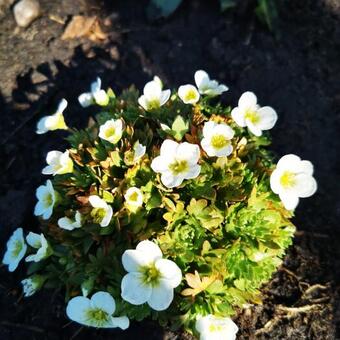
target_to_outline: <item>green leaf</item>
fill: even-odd
[[[178,8],[182,1],[183,0],[151,0],[147,8],[147,16],[149,20],[156,20],[165,17],[165,18],[169,16]]]
[[[175,119],[173,123],[171,128],[173,137],[178,141],[181,141],[186,132],[189,130],[189,123],[184,120],[182,116],[178,115]]]
[[[258,0],[258,5],[255,10],[255,12],[259,20],[263,23],[268,27],[270,31],[274,31],[276,29],[276,25],[278,18],[278,12],[277,7],[275,3],[275,0]]]

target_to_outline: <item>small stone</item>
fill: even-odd
[[[17,25],[24,28],[29,26],[40,14],[40,5],[38,1],[36,0],[20,0],[14,7],[13,12],[14,10],[14,15]]]

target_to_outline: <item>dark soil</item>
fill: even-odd
[[[270,283],[263,287],[264,305],[252,306],[239,312],[236,321],[240,328],[238,339],[340,339],[340,266],[339,231],[340,203],[338,199],[340,182],[338,157],[339,143],[340,82],[340,5],[338,0],[280,0],[279,36],[275,36],[257,22],[252,10],[242,0],[239,8],[220,14],[217,1],[185,1],[171,18],[152,23],[147,21],[144,10],[147,2],[127,0],[102,2],[81,0],[65,0],[61,1],[41,0],[43,15],[26,30],[17,30],[10,11],[0,20],[0,118],[0,160],[0,242],[2,255],[7,239],[15,228],[22,226],[28,230],[37,230],[37,222],[32,213],[35,202],[34,191],[42,181],[41,172],[47,151],[62,147],[63,132],[38,136],[34,132],[38,118],[54,110],[60,98],[65,97],[71,102],[66,118],[70,125],[82,127],[93,112],[79,110],[76,96],[88,89],[90,83],[98,74],[106,85],[118,92],[133,83],[139,88],[156,73],[172,88],[192,81],[194,71],[201,68],[229,86],[230,90],[222,99],[234,106],[243,91],[252,90],[258,95],[260,102],[275,107],[279,114],[278,124],[273,130],[273,150],[279,155],[294,153],[314,163],[319,187],[318,193],[310,199],[303,200],[296,211],[295,222],[299,230],[284,263]],[[22,267],[11,275],[5,268],[0,268],[0,339],[137,339],[188,339],[187,335],[163,330],[151,321],[133,325],[126,332],[83,329],[67,320],[62,293],[44,291],[31,298],[22,299],[19,281],[26,276]],[[107,42],[95,43],[86,40],[64,41],[60,39],[66,23],[75,14],[98,14],[108,34]]]

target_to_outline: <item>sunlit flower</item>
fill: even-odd
[[[205,95],[212,97],[219,95],[221,95],[223,92],[228,91],[228,87],[223,84],[219,84],[216,80],[211,80],[209,76],[206,72],[202,70],[197,70],[199,71],[196,71],[194,76],[196,85],[198,88],[200,94]]]
[[[234,135],[234,131],[231,127],[226,124],[218,124],[212,121],[204,123],[203,132],[203,138],[201,142],[201,145],[205,152],[210,156],[225,157],[231,154],[233,150],[233,148],[231,144],[231,140]]]
[[[257,136],[261,136],[263,130],[267,130],[272,129],[278,119],[276,111],[272,108],[268,106],[260,107],[257,103],[257,98],[255,94],[251,92],[246,92],[241,95],[238,103],[238,107],[234,108],[231,113],[232,117],[237,124],[241,127],[247,127],[253,134]]]
[[[91,84],[91,90],[92,91],[81,94],[78,98],[78,100],[82,107],[87,107],[95,103],[101,106],[107,106],[109,103],[109,97],[106,92],[106,91],[101,89],[101,80],[98,76],[96,80],[96,81],[92,83]]]
[[[138,188],[134,187],[130,187],[126,192],[124,196],[126,205],[127,207],[130,211],[135,212],[143,205],[143,195],[142,191]]]
[[[171,92],[169,89],[162,91],[163,86],[161,81],[156,75],[153,80],[149,82],[144,86],[143,95],[139,97],[138,101],[139,105],[140,105],[147,111],[158,108],[165,104],[169,99],[171,94]]]
[[[271,189],[272,189],[274,193],[278,194],[283,204],[287,210],[294,210],[298,204],[300,198],[304,198],[312,196],[317,191],[317,183],[313,176],[313,166],[311,162],[306,160],[302,160],[297,156],[293,154],[289,154],[282,157],[277,164],[276,168],[271,175],[270,180]]]
[[[200,340],[235,340],[238,329],[237,325],[233,322],[231,318],[225,317],[226,318],[218,317],[210,314],[204,317],[200,316],[198,317],[196,323],[196,328],[200,335]]]
[[[99,136],[100,138],[109,142],[113,144],[116,144],[121,139],[123,131],[123,123],[121,119],[111,119],[107,121],[106,120],[105,124],[101,125],[99,131]]]
[[[134,154],[133,158],[133,162],[136,162],[143,157],[146,151],[146,146],[143,145],[138,142],[140,141],[136,141],[134,144],[133,148]]]
[[[51,181],[47,179],[46,185],[42,185],[37,188],[36,192],[36,196],[38,200],[34,210],[34,215],[38,216],[42,216],[43,219],[48,219],[51,217],[56,200],[56,194]]]
[[[112,317],[116,309],[116,304],[114,298],[107,292],[100,291],[94,294],[90,299],[83,296],[78,296],[71,299],[68,303],[66,313],[69,319],[83,325],[99,328],[120,328],[124,330],[129,327],[129,320],[126,316],[118,317]]]
[[[70,231],[81,227],[82,225],[82,216],[80,212],[78,211],[76,211],[75,216],[73,219],[68,217],[64,217],[59,219],[58,222],[58,226],[63,229],[67,230],[71,230]]]
[[[153,160],[150,167],[156,172],[161,174],[161,181],[166,187],[171,188],[181,185],[184,179],[190,179],[195,178],[199,175],[201,168],[197,163],[200,156],[199,146],[185,142],[180,144],[174,141],[167,139],[162,144],[160,151],[160,155]]]
[[[182,274],[180,268],[172,261],[162,258],[162,253],[159,247],[153,242],[147,240],[141,242],[137,245],[136,250],[126,250],[122,257],[122,262],[125,269],[128,273],[123,278],[121,284],[121,295],[124,300],[134,305],[140,305],[146,302],[153,309],[159,311],[167,309],[170,305],[174,296],[174,290],[180,283],[182,279]]]
[[[40,234],[39,234],[31,232],[27,235],[26,239],[27,243],[33,248],[38,249],[36,253],[28,256],[25,259],[26,262],[38,262],[48,257],[52,254],[52,251],[45,237],[42,233]]]
[[[17,268],[19,263],[21,260],[25,255],[27,248],[23,234],[23,229],[21,228],[17,228],[13,233],[9,239],[7,243],[7,248],[2,261],[3,264],[8,265],[8,269],[11,273],[12,272]]]
[[[67,150],[63,153],[59,151],[52,151],[48,152],[46,159],[46,161],[48,165],[42,170],[42,174],[48,175],[52,174],[53,175],[59,175],[63,174],[70,173],[73,171],[73,162],[69,155],[69,151]]]
[[[109,205],[102,199],[99,196],[93,195],[89,197],[89,201],[93,208],[91,212],[91,216],[94,222],[100,224],[101,227],[105,227],[108,226],[111,220],[113,213],[112,207]]]
[[[58,106],[56,113],[52,115],[41,118],[38,123],[36,133],[39,134],[43,134],[49,131],[59,130],[57,129],[67,130],[68,128],[65,122],[64,118],[63,113],[66,108],[68,104],[68,102],[64,99],[62,99]]]
[[[198,102],[200,98],[200,96],[199,92],[195,86],[188,84],[187,85],[183,85],[179,87],[178,91],[178,95],[182,101],[186,104],[194,104]]]
[[[46,278],[40,275],[36,274],[28,278],[21,281],[21,283],[23,287],[23,292],[25,297],[27,297],[31,296],[37,292],[42,286],[45,281]]]

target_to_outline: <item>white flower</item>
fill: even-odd
[[[92,216],[94,222],[100,224],[101,227],[105,227],[108,226],[111,220],[113,213],[112,207],[109,205],[102,199],[99,196],[93,195],[89,197],[89,201],[93,208],[91,212],[91,218]]]
[[[25,297],[27,297],[31,296],[37,292],[42,286],[45,280],[45,279],[43,276],[39,275],[35,274],[37,275],[33,275],[30,277],[21,281],[21,283],[23,287],[23,292]]]
[[[171,188],[178,186],[182,183],[184,179],[190,179],[195,178],[199,175],[201,168],[197,163],[200,156],[200,151],[198,145],[191,144],[186,142],[180,144],[174,141],[167,139],[162,144],[160,151],[160,155],[153,160],[150,167],[156,172],[161,173],[161,181],[166,187]]]
[[[3,264],[8,265],[8,269],[11,273],[12,272],[16,269],[18,265],[21,260],[25,255],[27,248],[23,234],[23,229],[21,228],[17,228],[13,233],[9,239],[7,243],[7,249],[4,255],[2,262]]]
[[[140,305],[146,303],[153,309],[159,311],[167,309],[172,302],[174,294],[173,290],[179,285],[182,279],[182,274],[180,268],[172,261],[162,258],[162,253],[159,247],[153,242],[147,240],[141,242],[137,245],[136,250],[126,250],[122,257],[122,262],[125,269],[128,273],[123,278],[121,284],[121,295],[124,300],[134,305]]]
[[[27,235],[26,239],[27,243],[32,247],[36,249],[38,249],[36,253],[28,256],[25,259],[26,262],[38,262],[48,257],[52,254],[52,252],[46,239],[44,235],[31,232]]]
[[[121,119],[117,119],[117,120],[112,119],[107,121],[106,120],[105,124],[101,125],[99,131],[99,136],[100,138],[109,142],[113,144],[116,144],[121,139],[123,131],[123,123]]]
[[[95,103],[96,103],[101,106],[107,106],[109,102],[109,97],[106,92],[106,91],[101,89],[101,80],[98,76],[96,80],[96,81],[92,83],[91,84],[91,92],[87,92],[82,94],[78,97],[78,100],[81,106],[85,108]]]
[[[304,198],[311,196],[317,191],[317,183],[313,176],[313,166],[310,161],[302,160],[297,155],[289,154],[282,157],[277,164],[276,168],[271,175],[270,180],[271,189],[272,189],[274,193],[278,194],[283,204],[287,210],[294,210],[298,204],[299,200],[299,197]]]
[[[199,71],[196,71],[194,76],[196,85],[198,87],[199,93],[203,95],[207,95],[213,97],[219,95],[221,95],[223,92],[228,91],[228,87],[222,84],[220,84],[215,80],[211,80],[209,76],[206,72],[202,70],[197,70]]]
[[[182,101],[186,104],[194,104],[198,102],[200,98],[200,95],[196,87],[192,85],[188,84],[187,85],[183,85],[179,87],[178,91],[178,95]]]
[[[56,192],[55,192],[51,181],[47,179],[46,185],[42,185],[37,188],[36,192],[36,196],[38,200],[34,210],[34,215],[37,216],[42,216],[43,219],[46,220],[50,218],[52,214],[54,205],[56,201]]]
[[[66,124],[64,119],[63,112],[66,108],[68,104],[68,102],[64,99],[62,99],[58,106],[56,113],[52,115],[41,118],[38,123],[36,133],[39,134],[43,134],[49,131],[59,130],[57,129],[67,130],[68,128]]]
[[[78,296],[71,299],[68,303],[66,313],[71,320],[84,325],[99,328],[114,328],[118,327],[124,330],[129,327],[129,320],[126,316],[118,317],[112,317],[116,309],[116,304],[114,298],[107,292],[100,291],[94,294],[90,299],[83,296]]]
[[[226,317],[225,318],[219,317],[210,314],[203,317],[199,316],[196,321],[196,328],[200,335],[200,340],[235,340],[238,329],[237,325],[230,318]]]
[[[234,131],[231,127],[226,124],[218,124],[212,121],[204,123],[203,132],[203,138],[201,142],[201,145],[205,152],[210,156],[225,157],[231,154],[233,150],[233,148],[230,142],[234,135]]]
[[[68,230],[73,230],[81,227],[82,225],[82,216],[80,212],[78,210],[75,214],[74,220],[68,217],[66,217],[60,218],[58,221],[58,226],[63,229]]]
[[[263,130],[267,130],[272,129],[278,119],[276,111],[272,108],[268,106],[260,107],[257,103],[257,98],[255,94],[251,92],[246,92],[241,95],[238,103],[238,107],[234,108],[231,113],[232,117],[237,124],[241,127],[247,127],[253,134],[257,136],[261,136]]]
[[[48,165],[42,170],[42,174],[48,175],[52,174],[53,175],[59,175],[63,174],[70,173],[73,171],[73,162],[69,155],[69,151],[67,150],[63,153],[59,151],[52,151],[48,152],[46,159],[46,161]]]
[[[153,80],[147,83],[144,87],[143,91],[143,95],[139,97],[138,101],[139,105],[140,105],[147,111],[161,107],[163,105],[169,100],[171,92],[169,89],[162,91],[163,86],[161,81],[156,75]]]
[[[136,162],[143,157],[146,151],[146,146],[143,145],[138,142],[140,141],[136,141],[134,144],[133,149],[134,153],[133,162]]]
[[[124,196],[126,203],[127,208],[133,212],[136,212],[143,204],[143,194],[141,190],[139,188],[135,187],[130,187],[126,192]]]

